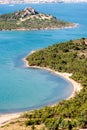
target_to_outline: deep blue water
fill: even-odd
[[[76,28],[68,29],[51,30],[29,31],[0,31],[0,113],[5,113],[23,111],[33,109],[57,102],[70,96],[73,90],[72,84],[67,81],[66,80],[51,73],[43,70],[31,69],[27,69],[24,64],[23,59],[30,51],[40,49],[48,46],[62,41],[66,41],[71,39],[75,39],[83,37],[87,37],[87,5],[86,3],[66,4],[62,3],[64,4],[42,4],[20,5],[16,5],[12,6],[6,5],[0,5],[0,14],[2,14],[12,12],[30,6],[34,7],[37,11],[43,12],[54,15],[55,16],[66,21],[74,22],[79,24],[80,25]]]

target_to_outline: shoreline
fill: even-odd
[[[23,28],[17,29],[5,29],[7,30],[3,29],[0,29],[0,31],[33,31],[46,30],[53,30],[62,29],[75,28],[80,25],[78,23],[74,23],[71,25],[60,27],[55,27],[47,28],[43,28],[37,29],[39,28],[33,29],[27,29]]]
[[[28,61],[27,62],[26,58],[27,57],[23,58],[23,60],[25,63],[25,67],[33,69],[40,69],[45,70],[59,76],[68,81],[72,84],[73,88],[74,88],[72,94],[67,98],[66,99],[66,100],[70,100],[69,99],[74,97],[76,92],[78,92],[76,93],[80,92],[81,88],[81,84],[79,83],[78,83],[69,77],[73,74],[69,73],[61,73],[46,67],[33,66],[29,66]],[[24,112],[19,113],[21,112],[17,113],[6,114],[0,115],[0,127],[1,127],[5,125],[15,119],[20,117]],[[32,51],[27,55],[29,55],[35,52],[36,51]],[[53,106],[57,104],[56,102],[55,104],[49,105],[52,106]]]
[[[73,88],[74,88],[72,94],[67,98],[66,99],[66,100],[70,100],[69,99],[74,97],[76,95],[74,94],[80,92],[81,88],[81,84],[77,82],[71,78],[70,78],[72,75],[72,73],[68,73],[64,72],[65,73],[59,72],[58,72],[49,68],[45,67],[33,66],[29,66],[27,59],[26,61],[26,56],[23,60],[25,63],[25,67],[33,69],[40,69],[45,70],[59,76],[68,81],[72,84]],[[32,51],[27,55],[34,53],[36,51]]]
[[[22,113],[10,113],[12,114],[8,114],[0,115],[0,128],[8,123],[13,120],[20,117]]]

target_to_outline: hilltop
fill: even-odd
[[[47,14],[37,12],[36,10],[30,7],[28,8],[23,9],[25,10],[15,12],[13,13],[8,14],[0,15],[0,30],[33,30],[48,29],[63,28],[67,27],[71,27],[75,26],[75,24],[67,22],[65,22],[61,20],[59,20],[55,17],[51,15],[47,15]]]

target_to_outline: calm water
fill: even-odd
[[[37,10],[41,12],[46,12],[44,13],[52,14],[57,17],[64,20],[80,24],[77,28],[69,29],[50,30],[36,31],[0,31],[0,114],[5,113],[23,111],[36,108],[41,107],[45,105],[54,103],[66,98],[69,97],[73,90],[72,84],[65,80],[46,71],[33,69],[27,69],[22,59],[27,55],[30,51],[39,49],[53,44],[61,41],[65,41],[71,39],[75,39],[83,37],[87,37],[87,4],[85,3],[80,3],[76,4],[45,4],[19,5],[14,6],[4,5],[0,5],[0,14],[12,12],[17,10],[22,9],[28,6],[32,6],[33,7]]]

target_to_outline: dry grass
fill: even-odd
[[[23,118],[16,118],[18,119],[11,120],[11,121],[7,123],[3,126],[0,127],[0,130],[32,130],[32,126],[27,126],[26,127],[25,122],[27,119]],[[40,124],[42,125],[37,125],[33,126],[36,128],[33,130],[47,130],[44,125],[45,124]]]

